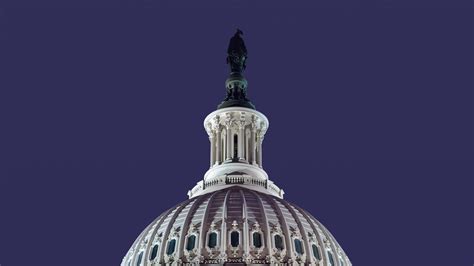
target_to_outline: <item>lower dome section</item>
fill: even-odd
[[[282,199],[236,185],[232,187],[195,197],[181,203],[163,213],[144,230],[134,243],[123,259],[121,266],[164,265],[252,265],[256,264],[273,265],[320,265],[343,266],[352,264],[342,249],[327,229],[308,212]]]

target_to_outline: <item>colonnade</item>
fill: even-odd
[[[248,112],[241,111],[237,112],[227,112],[216,115],[206,123],[206,130],[209,136],[210,144],[210,167],[230,162],[237,162],[246,163],[262,167],[263,140],[268,124],[265,119],[260,118],[259,116]]]

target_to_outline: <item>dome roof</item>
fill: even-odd
[[[327,265],[340,266],[351,265],[349,259],[329,231],[310,214],[297,206],[277,197],[238,185],[234,185],[226,188],[191,198],[164,212],[143,231],[133,244],[122,261],[122,266],[151,265],[165,265],[234,264],[237,265],[254,264],[289,265]]]
[[[188,191],[189,199],[163,213],[145,229],[135,241],[123,259],[121,266],[174,265],[215,265],[219,264],[248,265],[313,265],[342,266],[351,265],[349,259],[329,231],[310,214],[297,206],[283,200],[284,191],[271,180],[263,168],[263,140],[270,123],[265,115],[256,110],[246,96],[247,82],[242,73],[246,66],[247,51],[241,37],[242,33],[239,29],[229,43],[227,62],[231,68],[230,77],[226,80],[227,96],[218,108],[204,119],[204,127],[209,137],[210,148],[209,168],[201,181]]]

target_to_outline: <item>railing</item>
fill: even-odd
[[[228,185],[233,184],[252,185],[261,187],[270,192],[270,194],[277,195],[282,198],[283,194],[283,191],[271,181],[258,178],[247,175],[224,175],[222,176],[216,177],[210,180],[200,181],[193,189],[188,192],[188,195],[190,198],[209,188],[216,186]]]
[[[225,183],[228,184],[244,184],[245,182],[245,180],[243,176],[226,176],[225,179]]]

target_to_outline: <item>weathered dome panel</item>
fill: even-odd
[[[264,264],[276,265],[280,264],[291,265],[352,265],[342,249],[325,227],[320,224],[314,217],[300,208],[277,197],[238,186],[234,186],[196,197],[180,204],[163,213],[145,229],[132,246],[122,262],[122,266],[153,265],[186,265],[240,263],[241,265]]]

